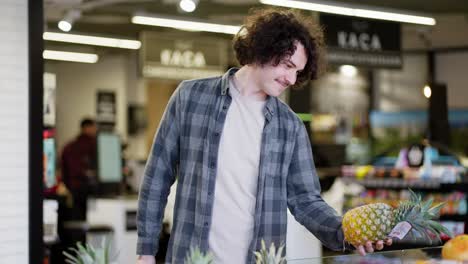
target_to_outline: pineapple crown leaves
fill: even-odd
[[[256,259],[256,264],[285,264],[286,260],[282,255],[284,249],[284,245],[282,245],[276,250],[274,243],[271,243],[271,244],[268,250],[267,251],[266,245],[264,240],[262,238],[261,243],[261,247],[260,251],[258,251],[254,252]]]
[[[422,221],[419,223],[413,223],[413,227],[419,234],[424,236],[427,240],[431,240],[430,236],[426,230],[428,230],[433,234],[434,234],[438,242],[441,243],[440,234],[443,233],[447,234],[448,236],[453,237],[453,236],[452,232],[436,221],[430,220],[424,220],[426,221]]]
[[[410,196],[409,201],[401,201],[397,209],[398,214],[401,218],[407,215],[415,217],[419,217],[419,215],[422,215],[424,219],[434,219],[438,217],[441,209],[445,203],[441,203],[435,206],[431,207],[433,201],[433,197],[424,202],[422,201],[421,196],[415,193],[409,188]]]
[[[77,242],[75,247],[71,247],[67,249],[73,253],[70,253],[65,251],[62,253],[66,256],[65,262],[71,264],[108,264],[110,261],[109,253],[110,247],[110,242],[105,239],[102,239],[100,248],[94,248],[92,245],[88,244],[83,245],[81,242]]]
[[[433,202],[433,197],[424,202],[422,201],[421,196],[415,193],[409,188],[410,196],[409,201],[405,201],[401,202],[397,209],[397,217],[396,222],[404,221],[408,221],[419,234],[424,236],[426,239],[430,239],[428,232],[425,230],[428,230],[436,236],[440,243],[440,234],[444,233],[452,237],[452,233],[446,228],[436,221],[432,220],[438,218],[440,210],[444,205],[446,203],[441,203],[432,207],[431,206]]]
[[[198,247],[195,247],[191,248],[189,253],[186,257],[184,263],[185,264],[209,264],[213,263],[213,257],[211,253],[204,254]]]

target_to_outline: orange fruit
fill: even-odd
[[[447,259],[461,261],[468,261],[468,235],[464,234],[465,235],[459,235],[451,239],[445,243],[442,249],[442,257],[443,259]]]

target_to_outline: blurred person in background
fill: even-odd
[[[72,196],[73,200],[73,205],[70,214],[70,220],[85,221],[86,217],[88,195],[90,194],[96,185],[96,175],[97,155],[96,144],[97,124],[93,119],[85,118],[80,122],[80,134],[73,140],[65,145],[61,157],[62,179]]]

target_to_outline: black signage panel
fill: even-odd
[[[326,43],[329,49],[329,62],[337,64],[349,64],[375,67],[390,68],[399,68],[402,66],[401,49],[401,27],[400,23],[366,19],[344,16],[329,15],[321,14],[320,19],[321,24],[324,26],[325,32]]]

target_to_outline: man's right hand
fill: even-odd
[[[155,257],[151,255],[140,255],[142,256],[138,256],[138,258],[136,264],[156,264],[155,259]]]

